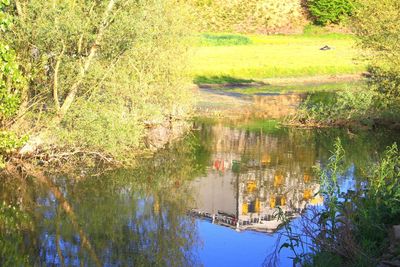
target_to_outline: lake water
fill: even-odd
[[[29,177],[23,180],[9,177],[0,183],[0,202],[19,204],[27,221],[14,239],[1,240],[1,248],[9,252],[10,258],[23,258],[32,266],[253,266],[260,266],[269,260],[276,247],[279,236],[279,222],[273,217],[278,206],[295,221],[308,205],[319,205],[324,200],[316,194],[319,189],[318,179],[313,173],[313,166],[324,167],[337,137],[340,137],[347,154],[347,175],[341,182],[343,189],[356,187],[358,183],[357,176],[365,168],[370,168],[385,148],[396,140],[395,133],[382,130],[372,131],[350,131],[346,129],[301,129],[278,127],[273,121],[245,120],[208,122],[202,119],[195,122],[193,132],[184,139],[156,154],[152,159],[142,159],[136,169],[119,170],[92,177],[86,177],[85,173],[58,175],[49,175],[40,179]],[[279,255],[279,266],[291,266],[290,252],[283,249]]]

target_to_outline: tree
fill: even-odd
[[[316,24],[322,25],[326,25],[331,23],[335,23],[337,24],[343,21],[347,17],[351,15],[354,9],[354,0],[308,0],[307,3],[308,8]]]
[[[23,100],[24,106],[33,106],[33,117],[38,121],[43,118],[42,129],[53,128],[52,137],[80,146],[103,150],[109,153],[118,153],[141,145],[146,121],[162,121],[177,113],[185,113],[189,103],[187,99],[189,94],[183,86],[185,80],[182,73],[185,66],[186,45],[184,41],[188,31],[184,1],[176,0],[92,0],[81,2],[70,0],[53,0],[49,1],[33,0],[31,1],[15,1],[12,11],[16,18],[12,32],[5,35],[5,39],[12,44],[21,60],[24,74],[28,77],[29,91]]]
[[[21,97],[21,93],[23,90],[25,83],[24,77],[21,74],[17,61],[15,52],[10,47],[8,43],[0,39],[0,126],[3,128],[7,122],[15,116],[19,108]],[[0,0],[0,36],[2,36],[9,31],[13,18],[7,11],[10,1],[6,0]]]
[[[0,39],[0,169],[4,168],[6,157],[17,148],[23,145],[26,140],[26,137],[21,138],[16,134],[8,129],[10,124],[12,123],[16,116],[20,107],[22,95],[26,92],[26,81],[20,70],[15,51],[10,47],[8,43]],[[0,37],[9,32],[14,18],[9,14],[8,9],[10,4],[10,0],[0,0]]]
[[[384,0],[380,1],[366,0],[357,0],[357,9],[354,16],[354,29],[356,34],[359,39],[359,44],[366,52],[366,56],[370,63],[371,81],[377,90],[388,99],[391,99],[400,97],[400,26],[399,22],[400,20],[400,2],[393,0]]]

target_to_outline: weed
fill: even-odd
[[[285,226],[283,235],[288,239],[282,246],[291,249],[295,255],[295,262],[307,266],[375,266],[379,258],[388,247],[388,228],[400,220],[400,210],[399,206],[400,198],[400,155],[396,144],[388,147],[382,159],[364,171],[365,176],[362,185],[355,191],[343,192],[339,184],[339,180],[345,173],[345,153],[339,138],[335,144],[335,148],[326,166],[318,171],[321,179],[321,188],[319,193],[324,197],[324,207],[311,209],[302,216],[302,228],[299,235],[287,221],[288,226]]]

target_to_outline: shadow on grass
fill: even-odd
[[[204,46],[222,46],[243,45],[247,45],[252,43],[252,41],[247,36],[228,34],[202,34],[200,44]]]
[[[196,76],[193,81],[194,83],[198,85],[207,84],[217,84],[221,85],[222,84],[235,85],[246,84],[255,82],[255,80],[249,79],[236,78],[231,76],[223,75],[219,75],[221,76]]]

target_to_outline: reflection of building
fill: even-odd
[[[276,218],[277,206],[289,217],[298,216],[304,209],[307,203],[318,204],[322,200],[314,195],[319,191],[319,185],[314,182],[310,173],[310,169],[315,163],[315,153],[311,148],[302,149],[303,142],[291,142],[286,136],[259,134],[251,133],[241,130],[218,126],[213,126],[211,130],[214,137],[209,144],[212,148],[212,161],[207,176],[199,178],[193,182],[192,186],[196,202],[192,211],[196,215],[208,218],[214,222],[235,228],[239,230],[250,229],[270,232],[276,230],[280,223]]]

